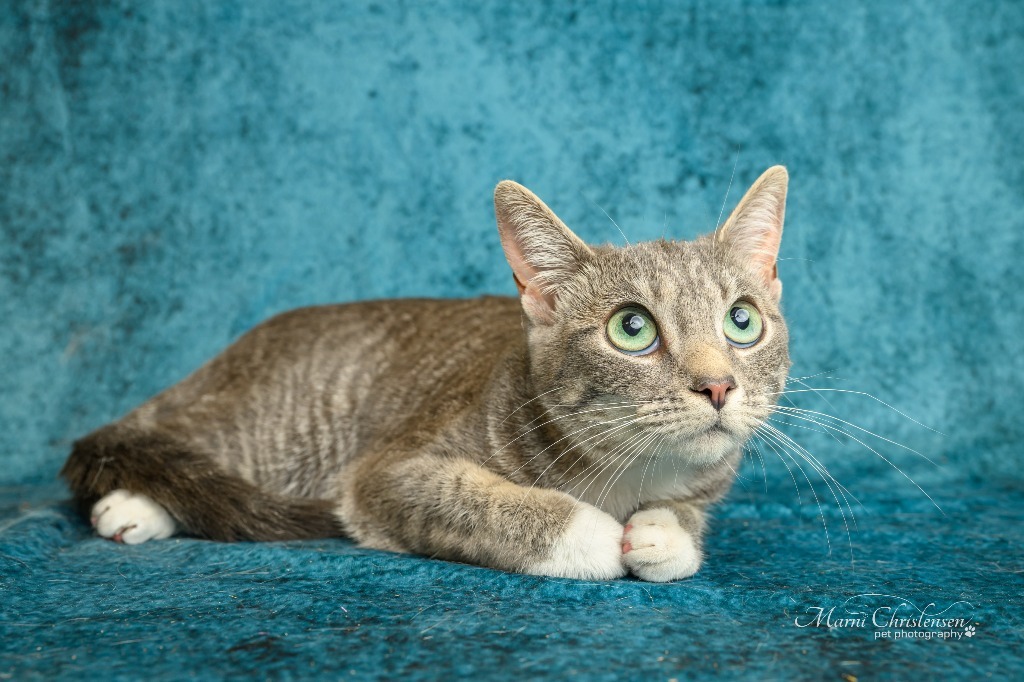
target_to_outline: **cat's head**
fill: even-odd
[[[779,308],[781,291],[776,262],[783,226],[788,175],[781,165],[768,169],[747,192],[727,221],[718,229],[691,242],[658,240],[619,248],[584,244],[533,192],[509,180],[498,184],[494,195],[501,242],[520,291],[534,391],[544,394],[541,401],[583,434],[615,445],[647,434],[692,461],[711,464],[736,451],[766,417],[783,387],[789,366],[787,330]]]

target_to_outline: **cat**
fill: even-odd
[[[708,508],[731,487],[744,443],[769,415],[789,373],[788,334],[780,309],[781,286],[776,265],[783,225],[789,174],[777,165],[757,179],[722,226],[690,242],[660,240],[621,247],[586,245],[529,189],[506,179],[494,194],[499,236],[520,296],[464,300],[389,300],[305,308],[281,314],[258,326],[190,376],[121,418],[76,441],[61,473],[100,536],[130,545],[182,534],[223,541],[298,539],[346,535],[365,547],[426,555],[520,573],[598,580],[632,575],[660,583],[692,576],[701,565]]]

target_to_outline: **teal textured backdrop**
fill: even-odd
[[[663,235],[685,239],[710,228],[764,167],[783,162],[793,177],[781,266],[797,376],[831,370],[841,384],[885,399],[948,437],[933,436],[863,400],[839,408],[946,463],[944,474],[1023,477],[1017,400],[1024,370],[1015,304],[1024,283],[1019,264],[1024,228],[1024,107],[1021,10],[1016,4],[884,3],[838,9],[827,3],[562,4],[446,3],[214,3],[20,2],[0,17],[3,106],[0,224],[4,232],[1,358],[3,481],[52,478],[72,439],[120,414],[188,373],[249,327],[277,311],[312,303],[395,296],[465,296],[514,291],[494,230],[490,191],[499,179],[513,177],[534,189],[588,241],[620,241],[605,208],[633,241]]]
[[[363,601],[393,569],[416,609],[436,606],[438,584],[465,581],[450,602],[467,610],[436,628],[402,619],[400,604],[345,626],[392,634],[359,639],[369,655],[387,659],[387,640],[421,653],[401,659],[391,672],[480,672],[487,667],[467,650],[461,669],[424,641],[489,637],[560,674],[624,670],[668,677],[722,666],[733,673],[840,674],[843,657],[866,660],[883,651],[891,673],[906,656],[976,674],[996,659],[1020,673],[1019,630],[1005,605],[1020,595],[1020,490],[1024,485],[1020,309],[1024,278],[1024,5],[1014,2],[523,2],[166,2],[10,0],[0,8],[0,426],[0,473],[8,519],[0,549],[12,563],[5,589],[30,590],[4,607],[12,632],[132,676],[115,648],[87,657],[89,631],[67,625],[73,617],[99,623],[131,643],[146,615],[184,609],[218,623],[225,611],[187,588],[191,568],[222,561],[254,570],[333,552],[334,570],[356,571]],[[632,241],[664,236],[686,239],[711,228],[761,170],[780,162],[792,175],[781,271],[796,376],[816,375],[813,386],[869,392],[941,435],[863,395],[793,396],[928,455],[935,465],[893,444],[864,437],[947,509],[944,517],[905,476],[850,438],[791,429],[867,507],[850,544],[864,573],[854,569],[836,505],[825,509],[841,559],[822,559],[826,544],[809,489],[798,500],[787,467],[768,456],[767,491],[754,462],[726,510],[707,573],[673,592],[628,582],[588,590],[585,599],[626,600],[546,650],[537,643],[574,612],[579,596],[571,581],[545,582],[354,549],[344,542],[226,549],[181,539],[151,552],[101,544],[61,505],[53,480],[71,442],[183,377],[254,324],[277,312],[308,304],[382,297],[515,293],[494,229],[490,191],[498,180],[511,177],[533,188],[584,240],[622,242],[606,211]],[[886,647],[826,633],[772,638],[811,600],[884,587],[899,594],[912,586],[925,601],[972,593],[992,634],[954,649]],[[635,615],[658,599],[677,622],[701,612],[718,639],[762,641],[794,655],[754,669],[741,645],[714,661],[699,651],[656,661],[635,637],[660,616]],[[205,655],[241,671],[264,660],[272,674],[299,674],[280,661],[309,652],[216,625],[225,645],[194,623],[181,641],[202,640]],[[104,600],[79,602],[72,587],[48,584],[45,560],[99,595],[107,579],[83,576],[81,565],[131,576],[154,601],[114,618]],[[796,542],[766,562],[773,579],[740,572],[745,557],[767,555],[740,540],[764,522],[778,543]],[[82,674],[88,668],[19,650],[5,637],[12,674]],[[524,610],[513,624],[488,611],[471,616],[475,588]],[[212,590],[227,604],[231,588],[257,594],[260,618],[273,622],[277,602],[253,582]],[[960,558],[915,572],[931,548]],[[300,632],[303,610],[294,599],[282,629]],[[611,628],[618,619],[633,628],[617,653]],[[903,547],[906,564],[886,567],[890,542]],[[565,661],[583,647],[603,653],[574,667]],[[165,594],[158,571],[184,571]],[[310,654],[314,672],[345,673]],[[312,571],[307,596],[323,588],[323,574]],[[542,613],[521,595],[543,591]],[[530,646],[509,635],[527,623]],[[145,664],[186,671],[158,656]],[[512,667],[523,662],[507,651],[496,659]]]

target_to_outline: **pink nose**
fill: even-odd
[[[727,377],[722,379],[706,380],[700,383],[693,391],[706,395],[716,410],[721,410],[727,399],[729,391],[735,388],[735,383],[733,377]]]

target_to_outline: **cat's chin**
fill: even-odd
[[[716,423],[699,434],[680,439],[678,450],[684,454],[693,463],[705,466],[711,466],[723,460],[742,446],[745,440],[725,427],[720,423]]]

